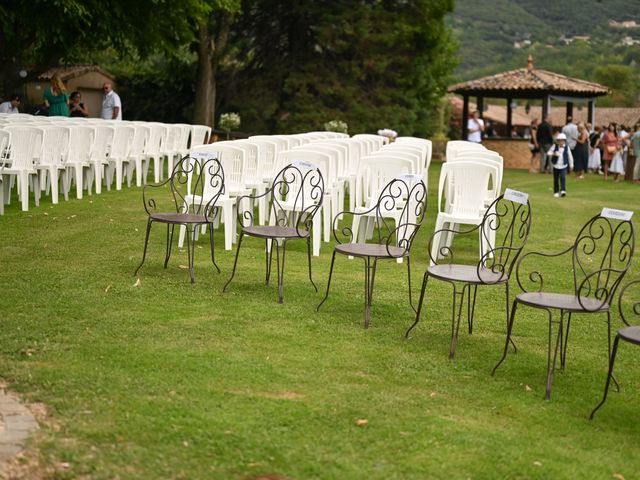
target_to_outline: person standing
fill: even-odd
[[[587,128],[590,132],[589,141],[590,145],[589,147],[589,151],[588,170],[594,173],[599,173],[601,166],[601,154],[600,150],[601,128],[597,125],[594,132],[591,129],[591,124],[587,123]]]
[[[601,143],[603,147],[603,153],[602,158],[603,162],[604,178],[606,180],[608,179],[609,167],[610,163],[617,152],[618,148],[618,138],[616,132],[616,123],[610,123],[601,140]]]
[[[556,144],[549,149],[547,153],[553,166],[554,180],[554,198],[562,197],[566,196],[566,182],[567,170],[573,168],[573,158],[570,149],[567,144],[565,133],[559,133],[556,138]]]
[[[640,183],[640,124],[637,124],[635,128],[635,133],[631,136],[630,141],[632,147],[635,155],[635,164],[633,174],[633,179],[634,183]]]
[[[537,138],[540,149],[540,169],[541,173],[549,172],[551,167],[550,160],[547,155],[548,150],[554,145],[553,134],[553,129],[550,116],[548,114],[537,128]]]
[[[44,103],[48,110],[48,116],[62,116],[69,117],[70,114],[68,109],[69,95],[66,90],[66,88],[61,78],[58,73],[54,73],[51,79],[50,86],[44,91]]]
[[[479,117],[479,113],[476,109],[469,120],[467,125],[468,133],[467,140],[471,142],[481,143],[482,137],[482,133],[484,130],[484,124],[483,120]]]
[[[79,91],[75,91],[71,94],[69,106],[70,116],[73,117],[88,117],[89,113],[88,109],[85,104],[81,102],[81,95]]]
[[[103,85],[103,91],[104,95],[101,114],[101,119],[112,120],[122,120],[122,107],[120,98],[118,94],[112,90],[112,86],[110,82]]]
[[[578,129],[577,125],[573,121],[572,116],[567,116],[567,123],[562,129],[562,133],[564,133],[567,138],[566,142],[573,155],[577,142],[578,134]]]
[[[16,94],[11,96],[10,101],[6,101],[0,104],[0,113],[6,113],[15,114],[19,113],[18,107],[21,102],[21,96]]]
[[[587,170],[589,153],[589,135],[584,123],[580,122],[578,125],[578,133],[576,141],[576,145],[572,152],[574,157],[576,178],[583,179],[585,171]]]
[[[535,119],[531,122],[530,131],[530,137],[529,148],[531,152],[530,167],[530,173],[537,173],[538,171],[537,167],[535,164],[537,159],[540,152],[540,145],[538,141],[537,123],[537,119]]]

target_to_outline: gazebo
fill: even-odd
[[[507,133],[509,137],[512,127],[512,115],[513,103],[515,99],[531,99],[542,100],[542,119],[550,112],[551,100],[566,102],[566,116],[572,116],[574,103],[588,103],[588,117],[593,125],[595,121],[595,105],[597,97],[606,95],[610,92],[607,87],[599,84],[569,77],[545,70],[534,68],[532,55],[529,55],[526,68],[517,69],[453,85],[447,91],[463,96],[462,133],[462,138],[466,138],[469,113],[469,98],[474,95],[477,99],[476,104],[481,116],[484,109],[484,98],[506,98],[507,116]]]

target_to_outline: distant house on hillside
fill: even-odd
[[[41,104],[43,100],[43,94],[45,89],[49,86],[49,82],[54,73],[58,73],[61,77],[69,93],[77,89],[82,95],[82,101],[88,107],[91,117],[98,117],[101,111],[103,98],[102,87],[105,82],[111,83],[115,91],[117,88],[114,76],[95,65],[74,65],[72,66],[56,67],[48,70],[38,75],[36,79],[27,83],[25,86],[27,102],[33,105]]]

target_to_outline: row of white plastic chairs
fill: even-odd
[[[108,190],[115,179],[116,189],[121,189],[125,176],[130,186],[135,171],[137,186],[142,185],[146,179],[150,162],[153,161],[155,178],[158,182],[163,176],[165,158],[170,172],[176,158],[180,158],[188,153],[190,147],[206,143],[211,130],[208,126],[181,124],[165,124],[154,122],[133,122],[61,117],[46,117],[18,114],[0,115],[0,151],[2,155],[0,166],[0,188],[4,190],[4,198],[0,206],[0,212],[10,198],[10,189],[17,183],[23,210],[28,210],[29,200],[29,188],[33,191],[37,205],[41,190],[51,190],[52,202],[58,203],[59,182],[66,200],[73,180],[76,184],[77,198],[81,199],[85,188],[90,195],[94,179],[96,193],[101,193],[103,178]]]
[[[429,140],[410,137],[401,138],[391,145],[385,137],[365,134],[352,136],[331,132],[309,132],[301,134],[288,135],[254,136],[244,140],[236,140],[205,145],[192,149],[192,155],[203,153],[214,153],[220,161],[225,172],[226,191],[230,198],[221,203],[230,202],[228,210],[236,208],[231,200],[252,190],[259,194],[265,191],[276,172],[287,164],[297,161],[311,162],[319,168],[323,176],[325,185],[325,196],[322,209],[324,240],[329,241],[332,220],[338,212],[344,209],[346,191],[349,191],[349,210],[365,207],[390,180],[405,172],[425,176],[431,159],[431,144]],[[223,214],[225,224],[225,248],[229,250],[236,237],[235,224],[229,226],[228,222],[235,222],[235,215],[231,212]],[[268,207],[266,197],[261,197],[258,206],[260,224],[266,224]],[[313,238],[313,253],[317,256],[320,250],[320,232],[314,227]]]
[[[448,141],[446,148],[446,161],[441,168],[438,191],[438,213],[436,221],[435,230],[448,229],[452,231],[446,235],[442,235],[433,242],[431,255],[433,259],[439,258],[446,254],[453,240],[453,232],[462,224],[479,225],[487,209],[500,194],[503,175],[503,158],[499,153],[486,149],[482,144],[465,141]]]

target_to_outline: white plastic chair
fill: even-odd
[[[137,124],[133,125],[134,133],[129,153],[129,157],[127,173],[128,184],[131,185],[133,170],[135,170],[136,176],[136,185],[139,187],[146,183],[146,178],[148,170],[149,157],[145,154],[146,146],[150,136],[150,128],[143,125]]]
[[[11,134],[11,141],[3,172],[3,178],[10,184],[11,179],[6,177],[12,176],[16,177],[18,181],[19,195],[22,206],[22,211],[28,211],[29,207],[29,189],[30,184],[34,193],[36,207],[39,205],[40,191],[39,181],[34,159],[41,149],[42,141],[44,133],[42,129],[25,125],[14,125],[3,128]],[[8,195],[10,188],[5,188],[5,197],[9,203],[10,196]]]
[[[4,176],[4,164],[11,138],[11,134],[7,130],[0,129],[0,215],[4,215],[4,206],[8,201],[7,197],[10,190],[10,180],[9,175]]]
[[[102,182],[104,175],[104,169],[108,162],[108,154],[112,144],[115,132],[114,128],[105,123],[99,122],[92,122],[95,132],[94,143],[91,151],[91,155],[89,161],[93,167],[93,175],[95,179],[95,188],[96,194],[101,194]]]
[[[445,156],[447,162],[448,162],[455,158],[458,152],[465,150],[487,150],[482,144],[476,142],[472,142],[463,140],[453,140],[447,142]]]
[[[486,163],[494,166],[498,169],[498,173],[495,184],[491,184],[485,202],[485,206],[489,206],[500,194],[503,175],[503,157],[496,152],[488,150],[479,150],[475,151],[469,150],[463,150],[458,153],[453,161],[476,161],[482,163]]]
[[[457,225],[462,224],[478,225],[482,220],[486,210],[485,201],[488,196],[489,184],[496,185],[498,174],[498,168],[494,165],[472,161],[457,161],[443,163],[440,175],[438,193],[438,212],[434,231],[438,231],[444,228],[455,230]],[[432,247],[431,258],[436,259],[440,258],[441,248],[448,248],[452,241],[454,235],[450,233],[445,236],[439,235],[434,240]],[[445,196],[449,196],[445,202]]]
[[[211,127],[204,125],[191,125],[191,139],[189,147],[191,148],[202,145],[205,145],[209,143],[211,131]]]
[[[59,198],[59,183],[62,182],[62,192],[64,197],[68,202],[68,195],[70,187],[69,176],[65,162],[69,146],[70,132],[69,128],[64,127],[53,124],[40,127],[43,132],[42,143],[40,157],[36,168],[40,173],[40,183],[42,190],[48,193],[50,187],[52,204],[58,204]]]
[[[116,125],[113,140],[107,161],[106,179],[107,189],[110,190],[115,171],[115,178],[116,190],[121,190],[123,181],[124,171],[124,164],[129,164],[129,154],[135,132],[134,126]],[[128,184],[131,185],[131,178],[128,176]]]
[[[164,124],[155,122],[150,122],[145,124],[149,129],[149,137],[146,143],[144,153],[147,160],[146,167],[148,171],[150,161],[153,160],[154,170],[154,179],[157,184],[163,177],[164,142],[166,137],[167,128]],[[148,172],[144,172],[144,177],[146,178]],[[170,170],[169,175],[172,173]]]
[[[69,148],[67,154],[66,165],[70,174],[76,185],[76,195],[77,199],[82,199],[85,183],[89,195],[91,195],[91,187],[95,173],[93,169],[95,165],[90,162],[91,152],[94,143],[95,135],[95,128],[88,126],[82,126],[79,122],[75,123],[70,126]]]

